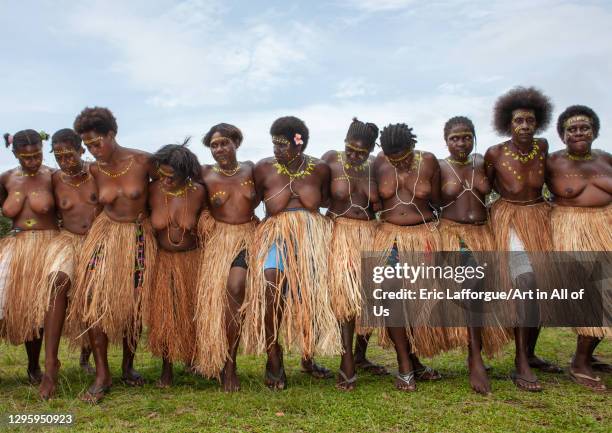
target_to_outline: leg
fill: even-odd
[[[137,345],[137,341],[134,341],[132,345],[130,345],[127,337],[123,337],[123,349],[122,372],[122,381],[129,386],[143,386],[145,382],[144,378],[133,368],[133,363],[136,349]]]
[[[108,346],[108,339],[105,333],[99,327],[93,327],[88,332],[96,369],[95,379],[93,383],[83,395],[81,399],[87,402],[94,404],[98,403],[108,391],[112,384],[112,380],[109,367],[107,354]]]
[[[27,371],[29,382],[33,385],[37,385],[41,383],[42,377],[42,372],[40,368],[39,361],[40,353],[43,341],[42,337],[32,339],[32,340],[25,342],[25,346],[27,354],[28,360],[28,366]],[[42,335],[42,329],[41,332]]]
[[[265,383],[270,389],[277,390],[283,390],[286,386],[286,377],[283,366],[282,349],[278,343],[277,333],[282,317],[284,304],[282,294],[278,303],[277,300],[277,292],[282,289],[278,287],[281,275],[280,271],[276,269],[267,269],[264,271],[266,280],[266,298],[265,327],[267,358]]]
[[[302,357],[301,362],[301,372],[308,374],[317,379],[327,379],[333,377],[333,373],[328,369],[323,366],[316,363],[312,357]]]
[[[57,377],[60,366],[60,362],[58,358],[58,351],[65,318],[67,299],[67,293],[70,287],[70,280],[65,273],[59,272],[52,289],[56,296],[51,301],[45,319],[44,326],[45,330],[44,334],[45,346],[45,373],[43,377],[39,391],[40,397],[45,400],[49,399],[55,392],[57,381]]]
[[[387,327],[386,331],[393,343],[395,348],[398,365],[398,375],[395,381],[395,385],[398,390],[405,391],[416,391],[416,382],[414,376],[414,367],[411,360],[410,353],[410,345],[407,338],[405,328],[401,327]]]
[[[83,346],[81,349],[81,351],[79,363],[81,368],[84,372],[88,374],[93,375],[95,374],[95,369],[90,365],[89,360],[90,356],[92,352],[91,348],[90,348]]]
[[[529,328],[514,328],[515,340],[515,346],[516,350],[515,359],[515,371],[511,373],[511,377],[516,386],[520,389],[533,392],[538,392],[542,390],[542,388],[536,376],[530,368],[528,358],[528,350]]]
[[[596,348],[603,339],[599,338],[594,338],[591,345],[591,354],[592,352],[591,361],[591,365],[594,370],[603,372],[608,373],[612,373],[612,365],[603,361],[593,354]]]
[[[352,350],[353,337],[355,325],[355,318],[347,322],[342,323],[341,327],[343,348],[344,352],[341,357],[340,369],[338,379],[336,385],[338,389],[349,391],[355,389],[355,382],[356,378],[355,367]]]
[[[482,329],[479,327],[468,327],[468,334],[469,341],[468,346],[468,364],[470,385],[474,391],[480,394],[486,395],[490,394],[491,390],[481,353],[482,349],[482,338],[481,333]]]
[[[596,345],[593,340],[600,340],[594,337],[579,335],[577,341],[576,353],[572,361],[569,374],[571,379],[575,382],[588,388],[594,391],[605,391],[606,387],[599,376],[596,376],[591,365],[591,358]]]
[[[360,369],[368,372],[375,375],[386,375],[389,373],[383,365],[376,364],[367,359],[366,353],[370,338],[372,334],[371,332],[364,335],[357,335],[356,339],[354,355],[354,360],[356,367]]]
[[[173,385],[173,364],[165,355],[162,359],[162,370],[160,378],[157,383],[157,387],[162,388],[167,388]]]
[[[225,314],[226,322],[226,331],[230,356],[227,360],[221,373],[221,381],[224,391],[228,392],[232,392],[240,390],[240,382],[237,373],[236,358],[240,339],[241,325],[241,316],[239,311],[243,303],[245,292],[247,270],[239,266],[233,266],[229,272],[227,288],[228,304]]]
[[[528,355],[530,367],[535,368],[547,373],[562,373],[563,369],[551,362],[539,357],[535,355],[535,349],[540,332],[542,328],[529,328],[528,345]]]

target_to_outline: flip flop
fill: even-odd
[[[328,369],[313,362],[312,363],[312,367],[309,371],[303,368],[301,370],[302,373],[308,374],[317,379],[328,379],[333,377],[333,373]]]
[[[529,392],[541,392],[543,389],[537,378],[532,381],[525,378],[519,375],[516,371],[511,371],[510,377],[512,381],[518,389]],[[525,384],[534,384],[538,387],[529,387]]]
[[[557,365],[551,362],[539,357],[535,357],[528,360],[528,364],[530,368],[534,368],[546,373],[551,373],[556,374],[563,373],[563,369]]]
[[[340,390],[347,391],[351,391],[355,389],[355,384],[357,380],[357,374],[355,374],[349,379],[341,369],[337,371],[339,375],[339,380],[336,384],[336,388]]]
[[[382,365],[373,363],[367,359],[363,359],[365,360],[359,362],[355,364],[355,367],[359,369],[367,372],[374,375],[381,376],[388,375],[389,373],[386,368]]]
[[[415,376],[416,380],[423,381],[436,381],[442,378],[441,374],[432,368],[425,366],[415,370],[413,372]]]
[[[407,388],[401,388],[396,382],[396,389],[400,391],[408,392],[412,392],[416,391],[416,383],[415,374],[414,370],[404,374],[398,373],[395,377],[408,386]]]
[[[106,386],[104,385],[100,386],[96,386],[92,385],[87,391],[80,396],[80,400],[87,403],[92,404],[98,404],[105,396],[109,392],[111,385]]]
[[[577,373],[570,369],[569,372],[570,379],[574,382],[591,390],[597,392],[603,392],[607,389],[605,385],[599,376],[592,377],[581,373]]]
[[[266,366],[265,375],[265,383],[268,388],[272,390],[284,390],[286,387],[286,383],[287,379],[283,365],[281,365],[278,375],[274,375]]]
[[[144,386],[145,382],[145,379],[140,374],[136,373],[132,376],[128,376],[122,375],[121,380],[125,385],[132,387],[139,387]]]

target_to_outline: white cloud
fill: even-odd
[[[415,3],[415,0],[347,0],[347,4],[360,10],[367,12],[383,12],[394,11],[404,9],[408,6]]]
[[[334,94],[334,98],[347,99],[361,96],[374,95],[376,92],[373,85],[367,82],[366,78],[360,77],[350,77],[343,80],[338,83],[336,92]]]

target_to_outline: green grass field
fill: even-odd
[[[175,368],[175,387],[161,391],[153,385],[159,374],[160,362],[144,351],[137,353],[136,366],[149,382],[142,388],[129,388],[119,382],[121,350],[111,350],[111,362],[115,384],[106,399],[98,406],[90,406],[76,399],[92,379],[78,369],[78,353],[61,350],[62,366],[58,397],[48,403],[38,400],[37,388],[27,385],[25,372],[27,362],[24,348],[1,345],[0,350],[0,412],[3,418],[0,431],[6,429],[7,414],[28,413],[72,413],[77,421],[70,429],[76,431],[93,431],[185,432],[189,431],[304,432],[528,432],[562,431],[581,432],[611,432],[612,407],[608,394],[595,394],[572,383],[566,375],[539,374],[546,391],[537,395],[518,391],[507,377],[511,369],[513,348],[509,346],[502,357],[490,361],[493,393],[489,398],[476,395],[469,388],[464,352],[453,352],[428,360],[428,364],[442,372],[445,379],[435,383],[419,383],[417,392],[409,394],[395,391],[390,375],[382,378],[361,373],[356,391],[349,393],[336,391],[333,380],[319,381],[300,373],[298,356],[286,356],[289,389],[282,392],[271,392],[263,384],[264,357],[240,356],[239,363],[243,391],[235,394],[220,393],[217,383],[187,374],[180,365]],[[537,353],[566,367],[573,351],[575,336],[570,330],[549,330],[542,331]],[[370,358],[394,370],[395,366],[394,353],[371,345]],[[610,361],[612,345],[604,341],[596,352]],[[333,369],[337,368],[339,359],[321,358],[320,362]],[[608,388],[612,388],[612,376],[604,376]],[[50,427],[31,427],[32,431],[47,431]]]

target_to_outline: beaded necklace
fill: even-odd
[[[129,161],[128,165],[124,169],[117,173],[112,173],[103,169],[100,164],[99,161],[96,161],[97,166],[100,171],[107,176],[111,177],[112,178],[117,178],[122,176],[126,174],[131,168],[133,164],[134,160],[134,159],[133,155],[129,157]]]
[[[217,173],[219,173],[228,177],[232,177],[241,169],[241,165],[238,161],[236,168],[231,170],[225,170],[218,165],[220,164],[215,164],[215,166],[213,166],[213,170]]]
[[[72,176],[66,175],[63,171],[61,172],[60,173],[60,178],[62,182],[75,188],[79,188],[80,186],[88,181],[92,178],[91,174],[88,172],[82,172]],[[86,177],[82,181],[75,184],[66,180],[66,177],[75,177],[84,173],[85,173]]]
[[[315,164],[312,158],[307,156],[303,160],[298,169],[295,173],[292,173],[286,165],[282,164],[277,161],[273,164],[276,169],[278,174],[280,174],[288,176],[291,182],[292,180],[305,178],[314,172]],[[305,163],[306,167],[302,169]]]
[[[362,164],[358,165],[353,165],[347,160],[345,160],[345,152],[338,152],[338,159],[341,164],[343,167],[343,169],[352,169],[355,171],[364,171],[369,165],[369,161],[366,159]]]
[[[533,140],[531,151],[526,154],[524,154],[519,151],[515,152],[510,149],[506,143],[503,147],[504,154],[511,157],[512,159],[520,161],[523,165],[534,159],[539,153],[540,149],[536,139]]]
[[[589,152],[584,155],[574,155],[570,153],[567,151],[565,151],[565,156],[570,160],[575,161],[579,161],[592,160],[593,158],[591,153]]]
[[[184,201],[182,221],[184,222],[186,217],[188,201],[188,191],[190,188],[194,188],[190,180],[189,180],[187,185],[179,191],[173,192],[161,188],[164,195],[164,199],[166,207],[167,213],[167,239],[170,245],[177,247],[181,246],[184,240],[185,234],[187,230],[184,226],[182,229],[182,233],[179,242],[177,243],[172,240],[170,234],[170,229],[172,225],[172,218],[170,213],[169,202],[168,196],[176,197],[180,197],[184,196]]]

